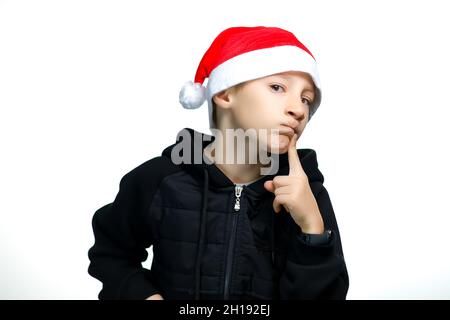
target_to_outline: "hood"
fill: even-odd
[[[198,181],[203,181],[202,207],[200,215],[200,230],[197,245],[197,252],[195,260],[195,272],[194,276],[195,284],[195,299],[200,300],[201,270],[201,263],[205,246],[208,199],[208,195],[210,187],[216,188],[233,189],[235,185],[217,166],[204,162],[203,153],[204,148],[214,141],[214,136],[205,134],[189,128],[183,128],[177,135],[176,142],[163,150],[162,156],[166,157],[172,161],[171,155],[173,150],[178,155],[184,157],[183,159],[188,161],[179,163],[180,166],[191,174],[197,176]],[[269,193],[264,187],[264,182],[272,179],[277,175],[287,175],[289,171],[288,153],[279,154],[279,163],[278,170],[275,174],[267,175],[244,187],[247,193],[251,195],[248,199],[256,202]],[[323,184],[323,176],[318,169],[315,150],[310,149],[297,149],[301,164],[310,181],[321,181]],[[273,265],[276,265],[275,244],[275,214],[272,214],[269,218],[271,224],[270,239]],[[182,146],[190,149],[190,155],[184,156]],[[260,225],[254,227],[259,228],[264,226]],[[183,140],[188,137],[187,141]]]

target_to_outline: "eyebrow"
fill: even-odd
[[[276,74],[272,76],[278,77],[277,76],[288,80],[289,82],[292,78],[292,76],[281,74]],[[307,85],[304,90],[307,91],[311,91],[309,92],[315,93],[314,88],[309,85]]]

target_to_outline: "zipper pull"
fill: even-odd
[[[244,187],[236,185],[235,188],[235,194],[236,198],[234,208],[235,211],[239,211],[240,209],[240,199],[241,193]]]

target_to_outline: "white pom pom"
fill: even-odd
[[[206,88],[198,83],[194,83],[191,81],[187,81],[181,88],[179,96],[179,100],[183,107],[187,109],[194,109],[199,107],[203,104],[206,99]]]

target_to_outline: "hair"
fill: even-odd
[[[217,107],[213,99],[212,100],[212,116],[213,120],[217,127],[218,122],[217,121],[217,116],[216,109]],[[237,92],[243,88],[247,82],[241,82],[227,89],[231,90],[230,89],[236,92]]]

